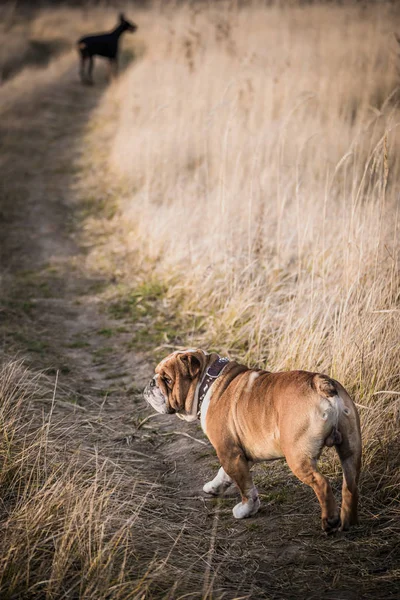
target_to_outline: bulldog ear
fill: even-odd
[[[181,363],[184,365],[188,375],[193,379],[200,372],[201,368],[201,362],[195,354],[189,353],[179,356]]]

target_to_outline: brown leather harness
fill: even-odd
[[[209,367],[206,372],[200,385],[198,395],[198,400],[197,415],[199,419],[200,417],[201,407],[204,399],[207,393],[212,385],[215,381],[221,374],[225,367],[230,361],[230,359],[226,357],[218,357]]]

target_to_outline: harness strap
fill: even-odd
[[[202,403],[207,393],[212,385],[215,381],[221,374],[226,365],[230,362],[230,359],[226,357],[218,357],[210,366],[207,370],[199,387],[198,398],[197,415],[200,419],[200,415]]]

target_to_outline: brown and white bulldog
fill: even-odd
[[[257,490],[253,483],[250,469],[253,463],[284,457],[295,476],[314,489],[322,509],[322,527],[327,533],[346,529],[357,522],[358,482],[361,464],[361,437],[359,417],[355,405],[341,384],[325,375],[306,371],[270,372],[259,369],[250,369],[238,363],[201,350],[187,350],[172,353],[158,364],[153,378],[144,391],[144,398],[160,413],[173,413],[188,421],[200,419],[203,430],[216,450],[221,466],[215,478],[204,485],[203,491],[215,495],[223,493],[233,481],[240,490],[242,501],[233,508],[233,515],[237,518],[250,517],[258,511],[260,504]],[[340,514],[328,480],[318,471],[317,462],[324,447],[335,445],[343,470],[342,503]]]

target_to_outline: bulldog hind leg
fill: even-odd
[[[338,508],[328,479],[319,472],[317,466],[317,459],[304,456],[301,458],[294,456],[286,456],[287,462],[293,473],[303,482],[313,488],[321,507],[321,513],[322,529],[328,534],[333,533],[339,529],[340,525],[340,518]]]
[[[241,493],[242,501],[233,508],[233,514],[235,518],[239,519],[253,516],[259,510],[260,502],[257,490],[254,485],[250,471],[251,462],[250,464],[243,454],[239,453],[235,456],[223,461],[224,468],[230,477],[237,485]]]
[[[222,467],[221,467],[218,472],[214,479],[206,483],[203,487],[203,491],[209,494],[214,495],[222,495],[232,483],[232,480]]]
[[[340,459],[343,471],[342,499],[341,510],[341,530],[347,530],[353,525],[358,524],[358,483],[361,466],[361,434],[358,419],[354,416],[350,417],[356,413],[350,413],[350,407],[348,413],[344,412],[341,418],[340,426],[342,433],[342,443],[335,447]]]
[[[359,477],[361,460],[360,456],[352,455],[344,458],[339,454],[341,461],[343,472],[342,498],[341,513],[341,524],[340,528],[343,532],[347,530],[352,526],[358,524],[358,512],[357,508],[358,502],[358,481]]]

